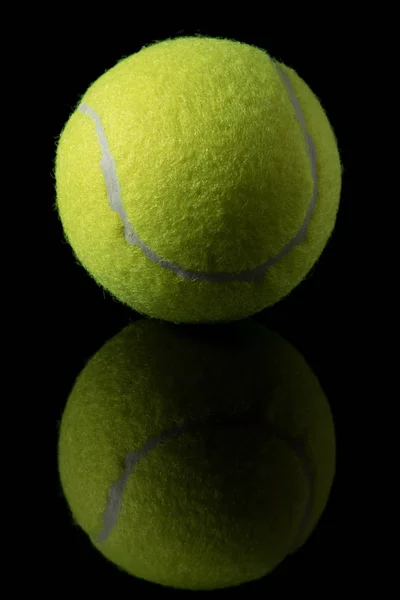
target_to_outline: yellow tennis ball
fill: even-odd
[[[229,587],[264,576],[307,540],[324,510],[333,481],[335,465],[334,427],[329,405],[317,379],[301,355],[288,342],[254,322],[244,321],[218,327],[188,326],[145,320],[133,323],[105,344],[84,368],[73,387],[62,418],[59,442],[59,465],[62,487],[75,519],[103,555],[130,574],[167,586],[199,590]]]
[[[64,128],[59,142],[56,160],[57,204],[66,235],[77,256],[92,276],[118,299],[144,314],[178,322],[213,322],[240,319],[271,305],[291,291],[304,277],[320,255],[334,227],[341,187],[341,167],[334,133],[316,96],[293,70],[271,58],[264,50],[236,41],[199,37],[185,37],[156,43],[119,62],[90,86]]]

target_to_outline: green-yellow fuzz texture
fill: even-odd
[[[324,510],[333,480],[335,464],[334,428],[329,405],[317,379],[301,355],[278,335],[249,320],[219,327],[176,325],[144,320],[128,326],[103,346],[79,375],[68,400],[61,424],[59,444],[59,467],[63,490],[76,520],[104,556],[135,576],[168,586],[193,589],[224,588],[262,577],[307,540]],[[126,455],[181,421],[198,421],[218,413],[226,416],[251,414],[255,417],[253,425],[221,423],[218,427],[200,427],[163,442],[141,459],[129,477],[116,525],[105,542],[97,543],[110,486],[122,476]],[[271,426],[291,439],[302,443],[312,475],[312,500],[310,521],[300,538],[299,531],[310,489],[299,458],[290,446],[271,431]]]
[[[223,39],[191,37],[164,41],[145,48],[122,61],[95,81],[82,98],[100,117],[116,166],[124,206],[128,217],[139,237],[160,257],[190,270],[235,273],[257,267],[279,253],[300,228],[312,197],[313,183],[305,139],[288,93],[273,62],[266,52],[250,45]],[[78,110],[73,113],[61,135],[56,160],[57,204],[66,235],[78,258],[95,279],[118,299],[145,314],[173,321],[193,323],[235,320],[251,315],[282,298],[303,279],[321,253],[333,228],[338,207],[341,183],[341,169],[335,136],[319,101],[302,79],[291,69],[282,65],[290,79],[316,148],[318,180],[318,198],[306,239],[273,267],[257,282],[208,283],[187,280],[151,262],[138,247],[132,247],[124,240],[122,220],[109,206],[104,178],[100,165],[101,153],[92,118]]]

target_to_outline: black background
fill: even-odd
[[[354,357],[360,354],[361,339],[360,292],[358,272],[360,224],[357,217],[362,200],[357,189],[355,166],[356,142],[360,120],[359,99],[362,74],[355,69],[362,51],[357,42],[357,33],[351,25],[337,29],[324,20],[324,27],[315,27],[311,18],[295,34],[281,23],[277,26],[257,25],[257,15],[248,27],[185,26],[178,22],[162,26],[142,23],[96,38],[72,27],[52,40],[51,51],[58,66],[53,69],[48,63],[48,75],[51,79],[51,101],[47,106],[46,131],[42,133],[47,142],[46,249],[41,262],[45,276],[44,289],[48,292],[42,300],[46,372],[52,374],[47,382],[46,395],[52,399],[46,405],[52,436],[50,456],[51,489],[45,498],[46,529],[51,539],[40,579],[43,588],[51,588],[50,579],[56,579],[55,594],[60,587],[79,590],[83,593],[128,593],[131,598],[153,593],[155,597],[181,596],[189,592],[161,588],[126,575],[104,559],[91,545],[87,537],[73,525],[60,488],[57,469],[57,445],[58,425],[70,390],[77,375],[89,357],[110,337],[138,316],[106,294],[74,259],[71,250],[65,241],[55,208],[55,199],[53,166],[58,135],[80,97],[95,79],[122,57],[137,51],[145,44],[168,37],[198,34],[227,37],[254,44],[266,49],[271,55],[294,68],[321,99],[336,133],[344,169],[342,198],[336,228],[322,256],[309,275],[286,299],[257,315],[258,319],[283,335],[301,351],[320,379],[331,404],[337,431],[337,474],[329,504],[313,536],[297,554],[285,560],[271,575],[260,581],[229,590],[206,593],[215,597],[284,595],[290,591],[298,594],[338,589],[350,578],[355,578],[354,551],[355,537],[353,515],[357,511],[352,491],[359,487],[357,465],[360,451],[352,435],[357,414],[362,401],[356,391],[357,370]]]

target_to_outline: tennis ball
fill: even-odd
[[[144,320],[130,325],[105,344],[84,368],[73,387],[61,421],[59,444],[59,468],[62,487],[75,520],[102,554],[131,575],[167,586],[197,590],[230,587],[264,576],[308,539],[325,507],[334,475],[335,461],[334,428],[329,406],[317,379],[300,354],[286,341],[258,324],[245,321],[219,327],[180,325]]]
[[[156,43],[119,62],[90,86],[61,133],[56,158],[56,181],[57,203],[65,233],[78,259],[100,284],[123,302],[142,313],[167,320],[190,323],[228,321],[247,317],[272,304],[290,292],[305,276],[320,255],[334,227],[341,187],[341,167],[334,133],[316,96],[293,70],[273,60],[264,50],[236,41],[198,37],[185,37]]]

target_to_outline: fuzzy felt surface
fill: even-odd
[[[68,400],[62,420],[59,441],[59,467],[62,487],[75,519],[103,555],[131,574],[163,585],[191,589],[216,589],[235,585],[264,576],[309,537],[325,507],[333,480],[335,465],[334,427],[328,403],[317,379],[300,354],[278,335],[251,321],[245,321],[219,327],[179,325],[143,320],[128,326],[103,346],[79,375]],[[98,541],[111,485],[121,478],[126,456],[184,420],[201,422],[216,414],[224,417],[217,424],[186,431],[157,445],[141,459],[127,480],[116,524],[103,542]],[[271,426],[292,440],[301,442],[311,471],[311,490],[298,456],[291,446],[271,431]],[[306,505],[311,497],[311,510],[306,529],[298,536]]]
[[[173,321],[193,323],[236,320],[253,314],[280,299],[302,280],[320,255],[333,229],[340,197],[341,167],[334,133],[316,96],[293,70],[281,65],[289,77],[315,146],[318,188],[317,201],[304,241],[294,248],[258,280],[215,283],[188,281],[150,261],[139,248],[126,243],[121,217],[109,206],[104,175],[100,166],[102,155],[93,120],[79,109],[83,102],[99,116],[115,166],[125,211],[140,239],[160,257],[189,270],[234,273],[255,268],[280,252],[302,226],[314,187],[304,136],[287,91],[272,60],[264,50],[229,40],[196,37],[168,40],[150,46],[123,60],[99,78],[87,91],[63,130],[58,147],[56,161],[57,204],[66,236],[79,260],[99,284],[120,300],[144,314]]]

